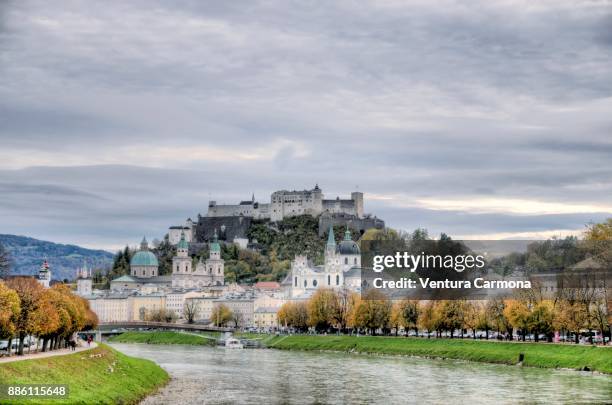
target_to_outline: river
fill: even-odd
[[[541,369],[446,360],[437,360],[403,357],[360,355],[351,355],[338,353],[302,352],[261,349],[230,350],[221,348],[169,345],[113,344],[113,347],[129,355],[154,360],[171,374],[172,381],[157,394],[147,398],[142,404],[155,404],[250,403],[254,404],[273,403],[456,403],[460,401],[466,404],[492,403],[612,403],[612,377],[583,372]]]

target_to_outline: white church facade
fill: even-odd
[[[305,255],[297,255],[291,265],[291,269],[288,275],[282,283],[287,298],[307,298],[319,288],[331,288],[335,289],[346,288],[353,291],[361,291],[361,254],[358,244],[352,240],[350,230],[346,230],[344,238],[340,243],[336,244],[332,226],[330,227],[324,257],[324,264],[316,267]]]
[[[172,288],[196,288],[212,286],[224,286],[224,261],[221,257],[221,249],[215,231],[215,237],[209,248],[209,258],[204,261],[200,258],[194,269],[192,259],[188,253],[188,244],[183,232],[181,238],[177,245],[177,255],[173,258],[172,269]]]

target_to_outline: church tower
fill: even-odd
[[[39,283],[45,288],[49,288],[50,286],[51,277],[51,273],[48,262],[46,258],[40,268],[38,278]]]
[[[192,261],[188,254],[189,246],[186,240],[184,232],[181,232],[181,238],[177,246],[177,251],[176,256],[172,257],[173,265],[172,264],[173,272],[172,270],[173,275],[192,274]]]
[[[218,240],[217,232],[215,228],[213,240],[210,244],[210,248],[209,259],[206,260],[206,268],[208,272],[211,276],[213,285],[224,285],[224,261],[221,257],[221,249]]]
[[[77,294],[80,296],[88,296],[92,295],[92,287],[93,281],[91,277],[91,272],[85,265],[82,269],[78,270],[77,279]]]

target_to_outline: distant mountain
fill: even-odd
[[[47,259],[51,268],[52,280],[74,279],[76,270],[85,264],[95,270],[108,270],[112,265],[114,255],[106,251],[88,249],[73,245],[59,244],[23,236],[0,234],[0,242],[10,253],[12,261],[11,275],[37,275],[43,260]]]

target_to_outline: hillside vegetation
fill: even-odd
[[[290,263],[297,254],[305,254],[316,264],[323,264],[323,253],[327,237],[327,232],[320,238],[318,232],[318,219],[307,215],[283,219],[278,222],[273,222],[261,220],[253,221],[248,231],[248,238],[252,241],[257,241],[258,251],[240,249],[234,245],[222,245],[222,257],[225,261],[225,277],[227,282],[252,283],[259,281],[282,281],[290,268]],[[175,248],[169,244],[167,238],[150,249],[157,255],[159,262],[159,275],[171,274],[172,258],[175,254]],[[111,279],[129,273],[129,262],[131,257],[135,252],[127,247],[115,256],[110,276]],[[193,256],[193,266],[195,267],[200,257],[205,260],[210,255],[206,247]],[[338,243],[344,236],[345,228],[337,226],[333,229]],[[352,231],[353,240],[359,239],[359,233]]]

